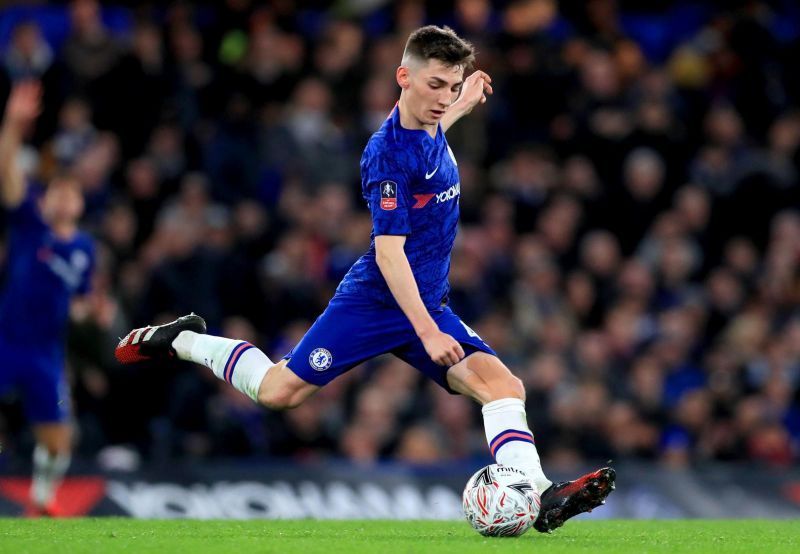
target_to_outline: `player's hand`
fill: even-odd
[[[5,115],[4,122],[19,126],[25,126],[30,124],[37,118],[41,111],[42,87],[38,80],[26,80],[15,83],[12,88],[6,104]]]
[[[480,70],[476,70],[463,82],[461,95],[459,101],[464,103],[465,113],[469,113],[478,103],[482,104],[486,102],[487,96],[493,93],[491,77],[486,73]]]
[[[465,353],[461,345],[452,336],[437,329],[420,335],[420,339],[427,353],[436,364],[444,366],[450,366],[454,365],[464,358]]]

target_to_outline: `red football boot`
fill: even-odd
[[[615,488],[616,473],[614,469],[606,467],[585,475],[573,481],[554,483],[541,494],[541,509],[533,528],[540,532],[551,532],[562,525],[567,520],[581,513],[587,512],[605,503],[605,499]]]
[[[174,359],[176,354],[171,344],[181,331],[192,331],[203,334],[207,331],[204,319],[192,313],[167,324],[159,326],[152,326],[135,329],[120,341],[115,349],[115,357],[122,364],[128,364],[145,361]]]

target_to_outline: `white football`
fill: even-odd
[[[539,513],[541,502],[538,491],[527,474],[517,468],[496,464],[492,464],[477,471],[468,481],[462,495],[463,510],[467,520],[474,529],[484,536],[520,536],[532,527]]]

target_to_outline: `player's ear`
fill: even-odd
[[[396,79],[399,86],[404,89],[408,89],[410,86],[410,72],[408,67],[402,65],[397,68],[396,75]]]

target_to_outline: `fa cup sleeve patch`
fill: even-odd
[[[397,183],[389,180],[385,180],[380,183],[381,199],[380,205],[381,209],[388,211],[396,209],[397,205]]]

